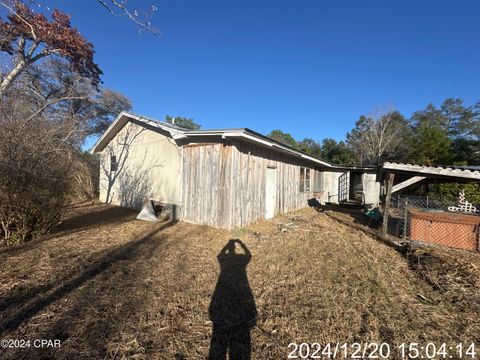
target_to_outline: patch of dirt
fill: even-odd
[[[6,349],[0,355],[2,359],[205,359],[209,352],[212,340],[212,311],[232,306],[242,308],[248,301],[248,314],[252,313],[252,301],[257,314],[256,325],[248,328],[243,341],[245,345],[251,332],[251,359],[277,359],[286,357],[290,342],[343,342],[366,341],[387,342],[394,346],[403,342],[434,343],[480,342],[480,255],[471,253],[445,249],[408,249],[404,254],[376,240],[366,232],[348,226],[312,209],[306,209],[256,223],[245,228],[226,231],[185,223],[151,223],[135,220],[135,212],[100,204],[76,209],[53,235],[22,246],[1,251],[2,275],[0,279],[0,338],[19,339],[61,339],[60,349]],[[239,239],[247,249],[238,260],[224,255],[231,239]]]

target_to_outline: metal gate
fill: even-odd
[[[349,197],[349,172],[346,172],[339,177],[338,182],[338,201],[341,202],[348,201]]]

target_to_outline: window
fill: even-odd
[[[301,167],[300,170],[300,192],[309,192],[310,190],[310,169],[308,168]]]
[[[324,191],[323,186],[323,177],[324,173],[321,171],[316,170],[314,171],[313,190],[315,192],[319,192]]]
[[[117,171],[118,165],[117,160],[115,155],[111,155],[110,158],[110,162],[111,172],[116,171]]]

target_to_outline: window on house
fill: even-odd
[[[308,168],[301,167],[300,170],[300,192],[309,192],[310,190],[310,169]]]
[[[324,191],[323,186],[323,177],[324,173],[320,171],[316,170],[314,171],[313,190],[315,192],[319,192]]]
[[[110,158],[110,165],[112,173],[113,171],[117,171],[118,165],[117,160],[115,155],[111,155]]]

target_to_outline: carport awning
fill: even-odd
[[[458,180],[463,181],[480,181],[480,169],[475,167],[435,166],[410,164],[406,163],[385,162],[381,167],[381,173],[383,174],[388,173],[410,175],[413,177],[423,177],[448,179],[452,181]]]
[[[379,168],[378,181],[382,181],[383,179],[387,179],[391,176],[400,175],[409,177],[407,179],[394,185],[393,184],[393,178],[390,179],[391,194],[397,192],[428,178],[442,179],[443,181],[458,182],[480,182],[480,169],[476,167],[433,166],[427,165],[421,165],[405,163],[386,162]],[[386,183],[386,193],[389,189]]]
[[[387,162],[378,168],[377,181],[384,181],[384,197],[382,202],[383,210],[383,233],[386,233],[388,221],[388,209],[392,193],[406,188],[427,178],[440,179],[444,181],[457,182],[480,182],[480,169],[475,167],[432,166],[428,165],[421,165],[405,163]],[[394,185],[395,178],[399,178],[400,174],[403,178],[407,177],[407,179]]]

